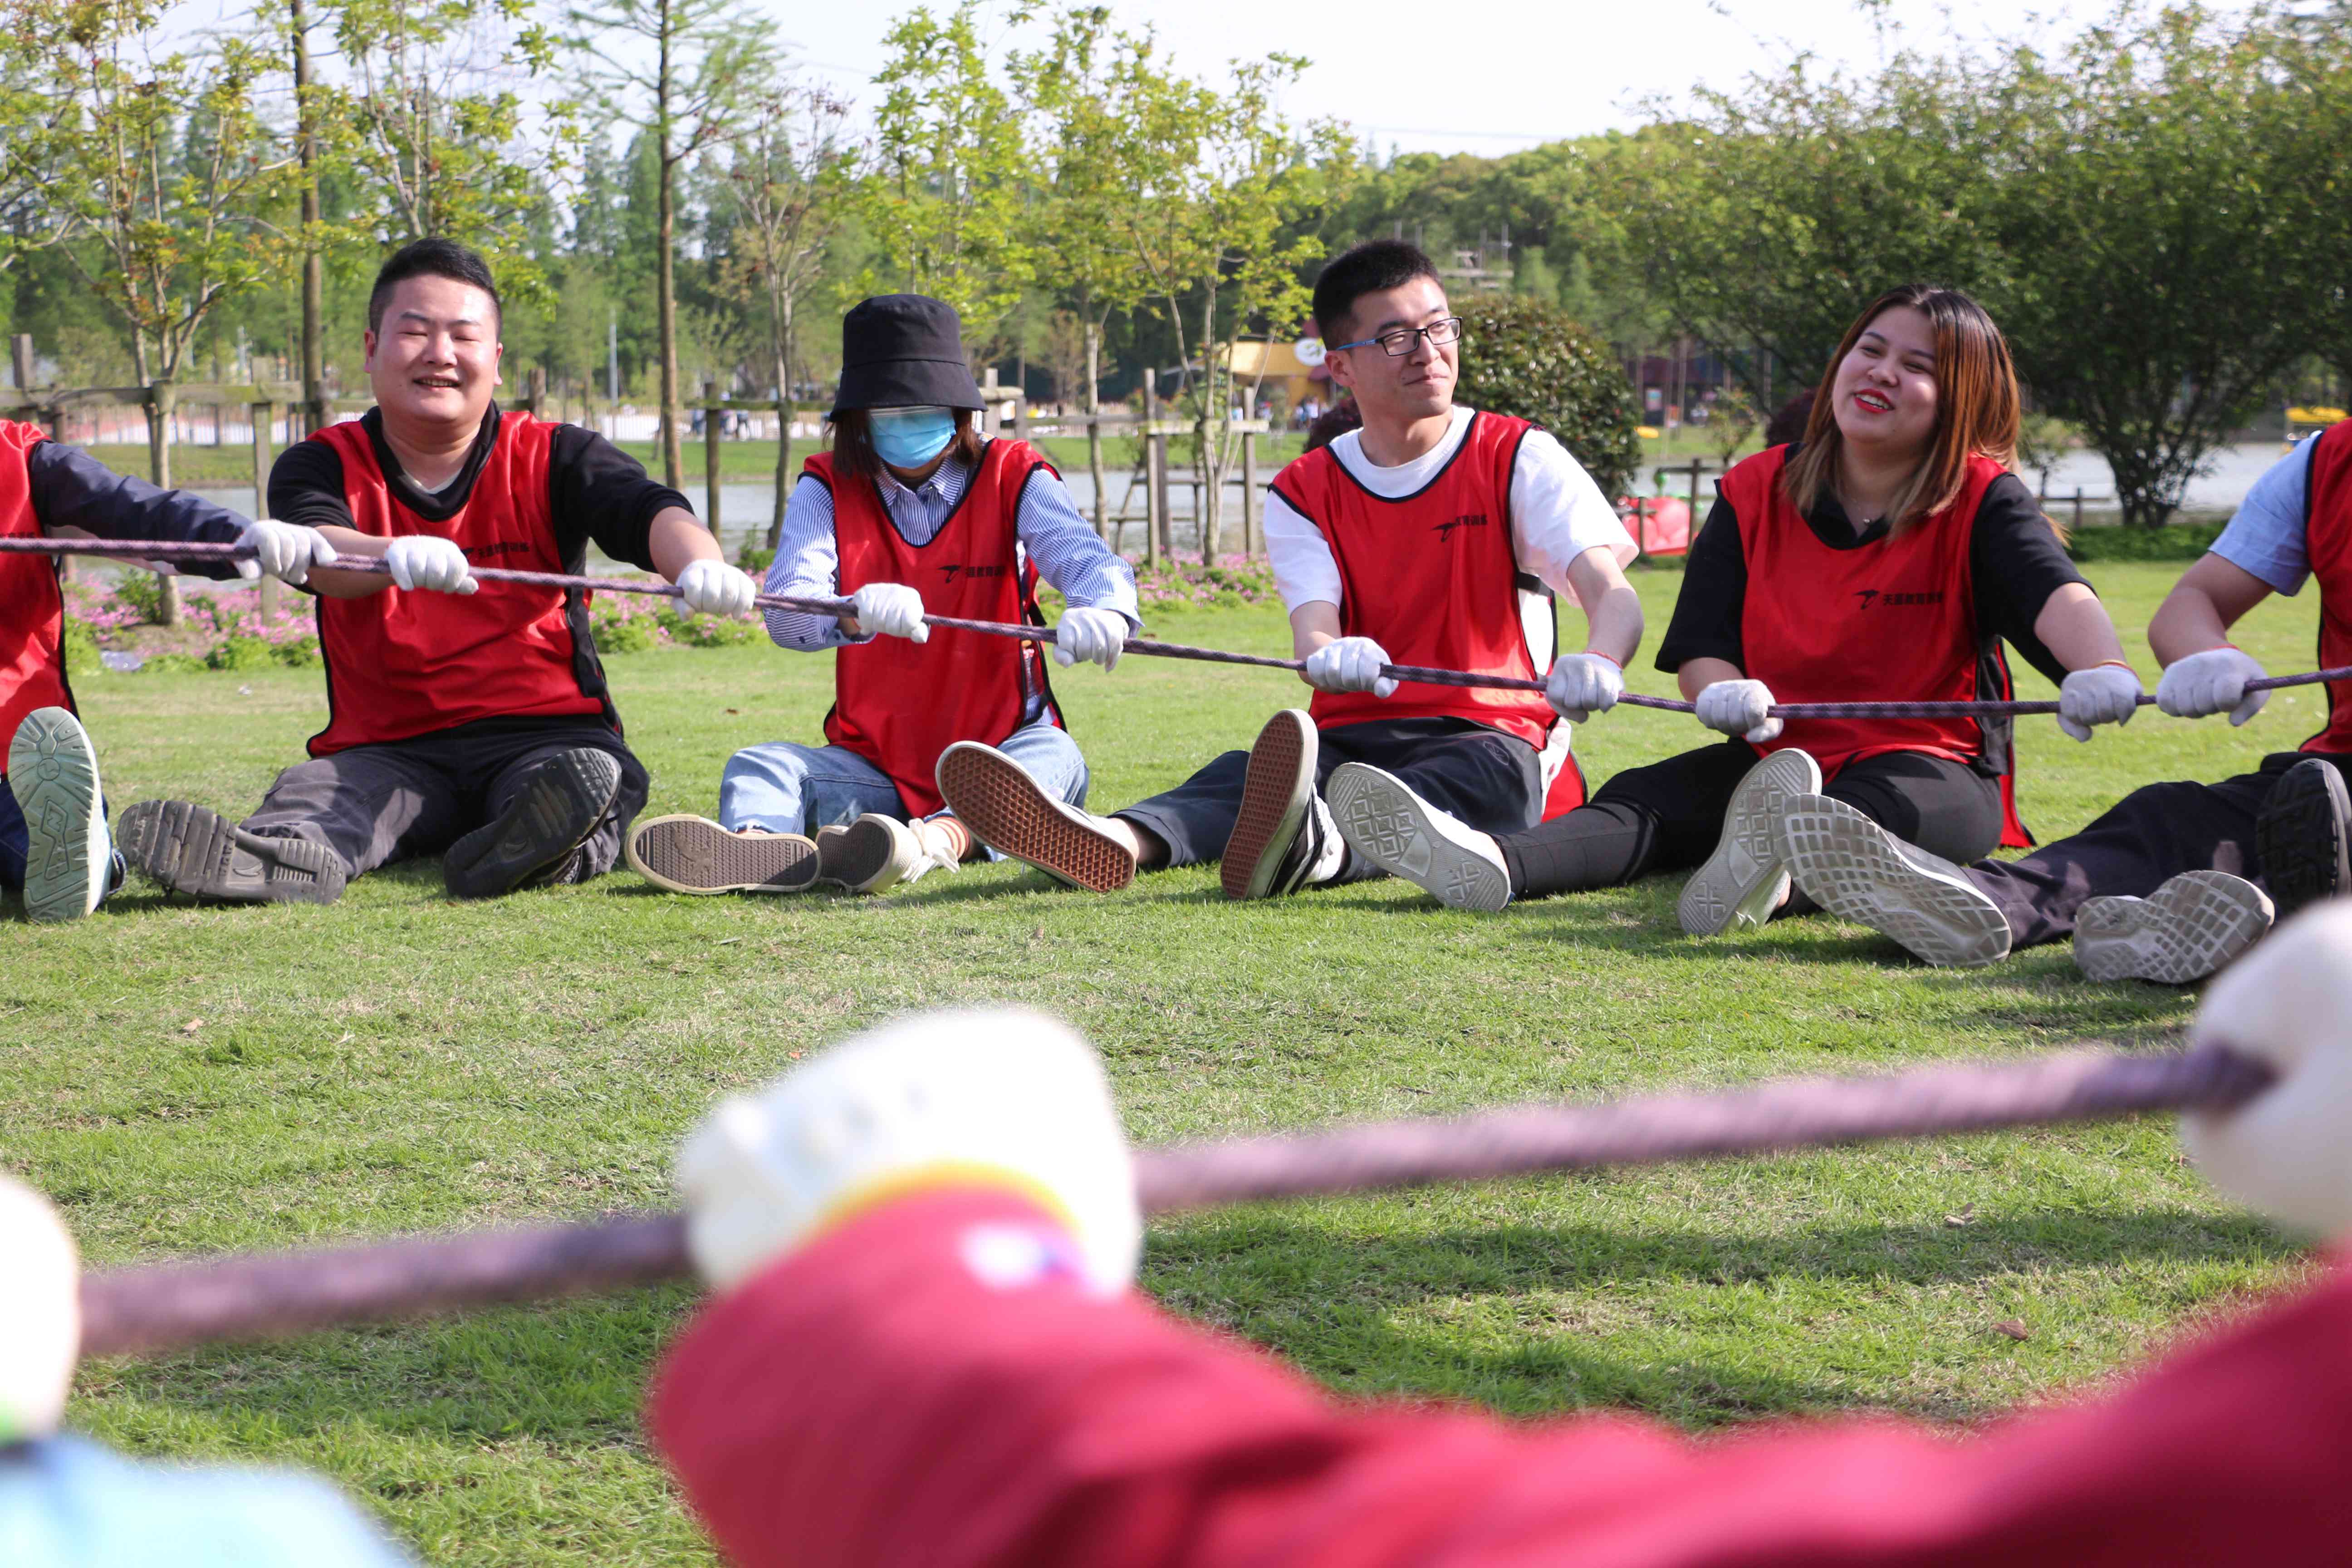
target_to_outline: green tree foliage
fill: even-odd
[[[1557,305],[1528,297],[1480,295],[1454,303],[1465,323],[1456,397],[1466,405],[1531,420],[1549,430],[1588,471],[1607,496],[1629,493],[1640,458],[1635,402],[1622,368],[1608,345],[1570,320]]]

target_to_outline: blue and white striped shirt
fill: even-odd
[[[1015,526],[1019,550],[1071,605],[1118,611],[1139,630],[1140,626],[1132,567],[1109,550],[1080,515],[1066,486],[1052,473],[1039,472],[1024,489]],[[832,492],[826,486],[803,474],[789,499],[776,557],[764,584],[767,594],[797,597],[838,596],[838,557]],[[910,489],[886,471],[879,476],[878,489],[893,525],[907,542],[919,548],[930,542],[960,501],[974,475],[973,466],[952,455],[932,476]],[[764,614],[771,637],[782,647],[814,652],[871,639],[848,637],[832,616],[772,609]]]

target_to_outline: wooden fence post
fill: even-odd
[[[274,405],[267,400],[250,405],[253,426],[253,465],[256,497],[254,517],[260,518],[268,514],[267,489],[270,466],[271,425],[274,416]],[[276,577],[264,574],[258,581],[260,612],[266,621],[274,616],[279,607],[281,584]]]
[[[1258,551],[1258,510],[1255,493],[1255,432],[1244,428],[1240,437],[1240,469],[1242,491],[1243,554],[1246,557],[1255,557]]]
[[[1148,564],[1159,563],[1165,494],[1163,468],[1164,450],[1153,435],[1159,417],[1156,370],[1145,368],[1142,377],[1144,419],[1138,431],[1142,444],[1141,454],[1145,492],[1145,555]]]
[[[722,415],[717,382],[707,379],[703,384],[705,423],[706,472],[706,524],[715,539],[720,539],[722,455],[720,427]]]
[[[146,395],[152,480],[159,489],[172,489],[169,435],[175,400],[173,384],[168,377],[152,383]],[[159,622],[165,626],[176,626],[180,618],[181,595],[177,574],[158,574],[161,592]]]
[[[999,384],[997,370],[992,365],[984,369],[980,389],[984,402],[980,419],[980,432],[984,437],[996,435],[999,426]]]

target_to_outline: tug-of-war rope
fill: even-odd
[[[1845,1144],[1864,1140],[1959,1133],[2159,1110],[2233,1109],[2274,1083],[2270,1068],[2226,1048],[2205,1047],[2179,1055],[2073,1052],[2013,1063],[1959,1065],[1883,1077],[1799,1079],[1708,1095],[1667,1095],[1580,1106],[1526,1106],[1455,1118],[1358,1124],[1322,1131],[1140,1150],[1136,1158],[1139,1203],[1146,1213],[1169,1213],[1256,1200],[1354,1193],[1415,1184]],[[132,1268],[85,1275],[81,1290],[85,1355],[155,1355],[211,1342],[269,1339],[327,1329],[645,1286],[691,1274],[681,1216],[646,1214],[578,1225],[404,1238],[376,1244]]]
[[[1884,700],[1774,704],[1767,715],[1788,719],[1986,717],[2054,714],[2061,709],[2057,700]],[[226,561],[254,558],[253,547],[222,543],[59,539],[0,539],[0,552],[104,556],[140,561]],[[671,584],[469,565],[470,575],[481,581],[515,583],[546,587],[678,598],[681,591]],[[1123,646],[1125,653],[1300,672],[1303,661],[1129,637]],[[1544,680],[1414,666],[1383,665],[1381,674],[1397,680],[1454,687],[1543,691]],[[926,615],[928,626],[1053,645],[1056,638],[1050,627]],[[754,599],[755,607],[845,616],[854,610],[848,600],[761,595]],[[2248,680],[2247,691],[2352,680],[2352,666]],[[1618,699],[1622,705],[1685,713],[1696,711],[1692,702],[1628,692]],[[380,558],[342,556],[313,569],[386,573],[389,567]],[[2157,699],[2144,692],[2138,705],[2152,705]]]

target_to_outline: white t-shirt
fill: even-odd
[[[1556,593],[1575,599],[1567,567],[1591,548],[1609,548],[1622,568],[1639,553],[1613,508],[1586,471],[1549,432],[1529,431],[1517,452],[1509,489],[1509,511],[1517,566]],[[1265,502],[1265,538],[1278,592],[1289,612],[1309,602],[1342,603],[1342,579],[1335,558],[1318,527],[1271,490]],[[1350,431],[1331,443],[1330,450],[1350,476],[1374,494],[1392,500],[1410,496],[1429,483],[1454,456],[1465,438],[1474,410],[1456,405],[1445,437],[1429,452],[1405,464],[1386,468],[1374,465],[1362,454],[1360,431]]]

